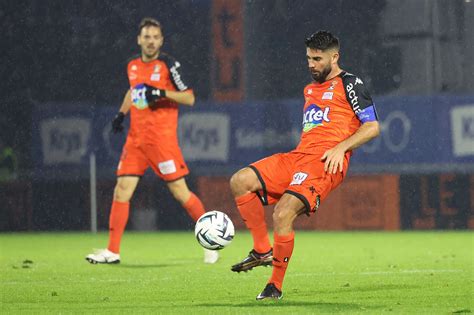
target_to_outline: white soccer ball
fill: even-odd
[[[195,235],[200,245],[211,250],[218,250],[222,249],[231,243],[235,233],[234,225],[229,217],[225,213],[218,211],[209,211],[202,215],[197,221],[195,227]]]

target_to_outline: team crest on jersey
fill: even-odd
[[[330,88],[329,86],[328,90],[334,90],[335,86],[337,85],[338,81],[334,80],[331,82]]]
[[[303,132],[307,132],[314,128],[318,126],[323,125],[323,122],[330,122],[329,115],[330,108],[328,107],[322,109],[318,106],[315,104],[310,104],[306,109],[304,113],[303,120]]]
[[[136,108],[141,109],[148,107],[148,103],[146,99],[146,87],[142,84],[138,84],[132,89],[131,96],[133,104]]]

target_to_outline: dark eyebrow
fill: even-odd
[[[309,57],[311,56],[307,55],[307,59],[311,59],[317,61],[318,59],[322,59],[321,58],[320,56],[313,57]]]

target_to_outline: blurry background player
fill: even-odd
[[[130,87],[125,96],[121,108],[112,123],[113,132],[121,132],[123,128],[122,124],[126,113],[130,110],[131,120],[130,128],[117,169],[117,183],[115,187],[109,222],[109,243],[107,249],[100,250],[93,254],[88,255],[86,259],[92,263],[117,263],[121,260],[119,254],[121,237],[124,231],[129,215],[129,202],[136,188],[140,178],[149,166],[157,175],[165,181],[173,196],[186,210],[195,222],[205,212],[203,204],[198,197],[189,190],[184,178],[189,172],[178,144],[177,128],[178,118],[178,103],[193,107],[195,100],[195,96],[183,78],[179,62],[170,56],[160,51],[163,44],[162,28],[159,22],[151,18],[144,18],[139,27],[138,44],[141,48],[141,55],[131,60],[128,64],[127,71]],[[205,250],[204,261],[208,263],[215,263],[218,258],[217,252]]]
[[[282,295],[282,283],[294,246],[293,220],[302,213],[309,215],[315,212],[328,194],[340,184],[347,173],[351,151],[379,135],[379,126],[374,104],[361,79],[340,69],[338,65],[339,53],[339,40],[329,32],[319,31],[306,39],[306,51],[309,69],[314,82],[304,88],[303,129],[299,145],[292,152],[276,154],[256,162],[234,174],[229,182],[241,215],[252,235],[254,243],[253,249],[245,259],[231,267],[234,272],[246,271],[260,265],[273,265],[272,275],[263,291],[257,296],[257,300],[268,298],[280,299]],[[272,249],[265,222],[263,205],[275,204],[273,216],[274,232],[274,243]]]

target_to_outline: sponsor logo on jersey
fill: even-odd
[[[151,81],[159,81],[161,76],[160,75],[159,73],[153,73],[150,78]]]
[[[131,72],[129,78],[130,80],[134,80],[137,79],[138,76],[137,73],[133,72]]]
[[[318,106],[315,104],[310,104],[306,109],[303,116],[303,132],[307,132],[314,128],[318,126],[323,125],[323,122],[330,122],[328,115],[329,115],[330,108],[328,107],[322,109]]]
[[[351,104],[353,110],[356,114],[360,111],[360,107],[358,99],[358,95],[357,97],[356,92],[354,89],[354,84],[350,83],[346,86],[346,91],[348,92],[349,100],[349,101]],[[356,83],[357,85],[357,81],[356,79]],[[363,82],[359,80],[361,79],[358,80],[361,82]]]
[[[148,103],[146,99],[146,87],[142,84],[138,84],[132,89],[131,96],[133,104],[136,108],[141,109],[148,107]]]
[[[322,100],[332,100],[333,98],[333,92],[324,92],[322,98]]]
[[[301,185],[303,181],[307,178],[308,174],[302,172],[298,172],[293,175],[292,183],[291,181],[290,186],[293,185]]]
[[[184,83],[181,78],[181,76],[178,71],[177,68],[181,67],[179,62],[175,62],[175,64],[170,68],[170,72],[172,76],[173,80],[177,87],[180,91],[186,90],[188,88]]]

